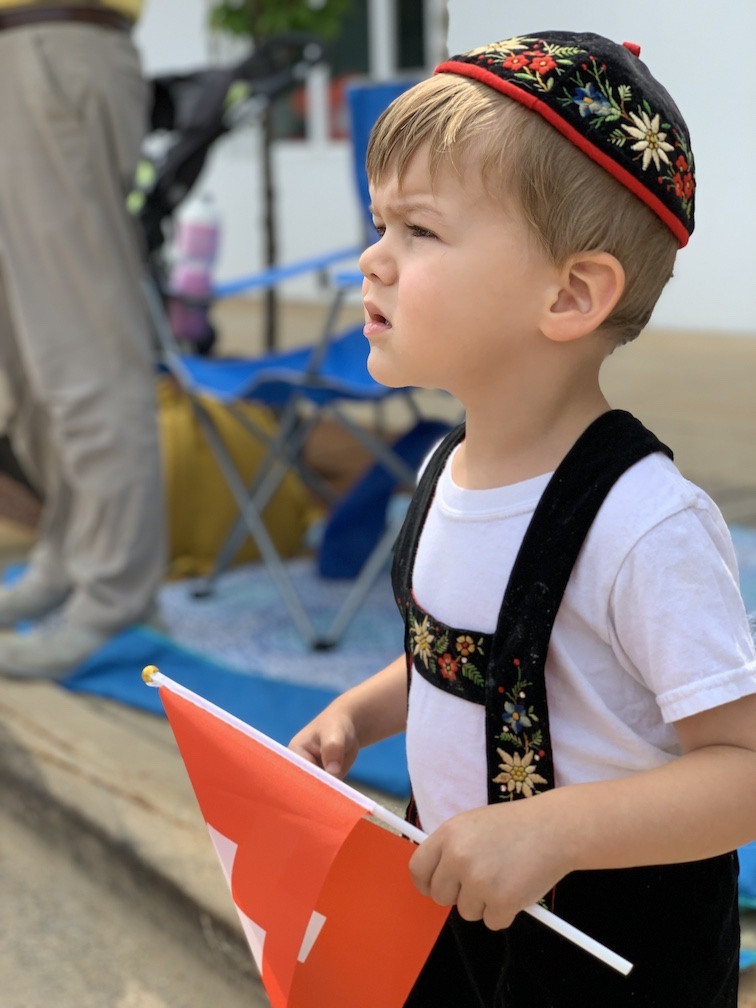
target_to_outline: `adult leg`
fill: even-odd
[[[48,499],[40,519],[37,542],[32,548],[24,576],[11,586],[0,586],[0,628],[12,627],[19,621],[40,618],[64,603],[71,589],[62,560],[62,551],[70,497],[62,485],[51,454],[47,419],[44,411],[34,401],[24,375],[5,294],[3,278],[3,257],[0,253],[0,430],[10,434],[14,452],[27,480]]]
[[[3,121],[15,120],[18,136],[9,140],[17,182],[13,198],[3,199],[1,225],[4,245],[6,290],[20,357],[32,398],[47,419],[50,451],[35,459],[46,500],[46,529],[63,524],[62,563],[73,591],[64,612],[69,622],[103,638],[149,612],[164,571],[164,523],[152,355],[139,280],[141,267],[136,238],[123,206],[143,130],[145,92],[135,52],[126,35],[97,27],[65,24],[18,30],[0,35],[0,105],[21,100],[22,108],[7,109]]]

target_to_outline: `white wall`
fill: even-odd
[[[640,0],[620,4],[566,5],[563,0],[449,0],[449,51],[455,53],[507,37],[548,29],[598,32],[619,42],[629,40],[641,44],[641,57],[674,97],[689,125],[697,169],[696,228],[689,244],[678,256],[676,274],[664,292],[652,321],[658,326],[712,329],[756,334],[756,187],[753,168],[756,163],[756,131],[753,124],[752,60],[739,57],[741,46],[756,35],[756,4],[751,0],[722,0],[713,6],[700,0],[691,0],[686,4],[662,4],[657,0]]]
[[[280,262],[289,263],[335,249],[359,245],[360,226],[356,200],[353,194],[352,167],[348,143],[290,142],[276,143],[273,157],[277,196],[276,214]],[[214,146],[194,191],[213,193],[223,221],[221,249],[217,269],[218,282],[246,276],[262,268],[264,260],[263,231],[263,204],[260,173],[259,136],[254,126],[244,126],[223,137]],[[189,71],[241,55],[231,46],[207,37],[205,0],[147,0],[135,37],[146,75]],[[294,297],[318,296],[320,290],[314,277],[286,283],[287,293]]]
[[[185,71],[206,65],[209,58],[208,34],[205,27],[207,6],[204,0],[145,0],[142,16],[135,32],[135,41],[140,51],[145,74],[152,75],[173,71]]]

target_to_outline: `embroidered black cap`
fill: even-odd
[[[435,72],[456,73],[480,81],[536,112],[637,196],[673,231],[681,247],[686,245],[694,226],[694,165],[687,126],[673,99],[639,58],[640,48],[633,43],[618,44],[598,34],[545,31],[501,41],[450,58],[439,65]]]

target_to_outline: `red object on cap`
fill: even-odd
[[[621,44],[628,50],[636,57],[640,57],[641,48],[639,44],[632,42],[625,41]]]

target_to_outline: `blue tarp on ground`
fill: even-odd
[[[159,714],[164,714],[157,690],[147,686],[140,676],[145,665],[156,665],[162,673],[283,744],[337,696],[334,691],[298,685],[239,672],[221,665],[206,657],[182,647],[168,637],[143,626],[121,632],[86,661],[63,685],[72,691],[100,695]],[[364,749],[360,754],[350,776],[355,781],[400,797],[408,796],[409,790],[403,736],[398,736]]]
[[[743,908],[756,909],[756,841],[739,849],[740,871],[739,877],[740,887],[740,901]]]

